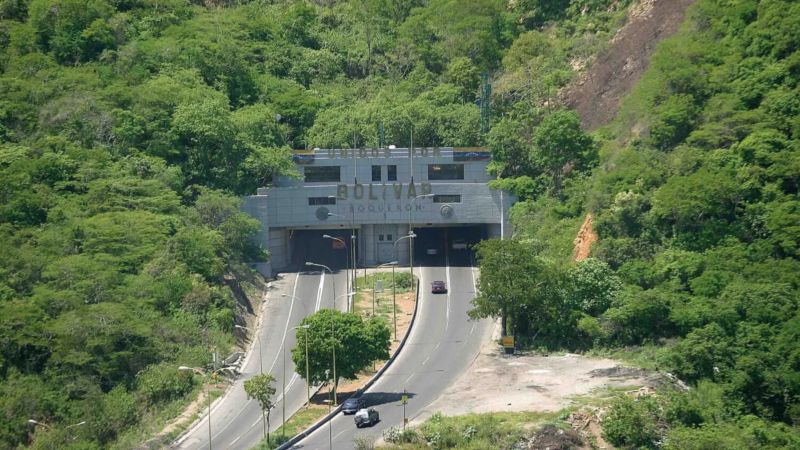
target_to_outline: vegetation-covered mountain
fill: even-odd
[[[289,148],[377,145],[377,125],[383,122],[387,144],[408,145],[413,129],[414,145],[482,145],[477,100],[484,71],[494,80],[496,113],[538,111],[543,96],[554,94],[574,77],[573,60],[584,60],[603,47],[623,18],[627,1],[382,0],[322,1],[54,0],[0,0],[0,448],[85,448],[130,447],[142,433],[136,424],[173,411],[196,386],[177,366],[208,366],[213,349],[222,354],[231,348],[237,305],[225,282],[247,273],[241,262],[267,257],[248,243],[259,225],[238,212],[238,198],[290,169]],[[577,123],[568,115],[553,120],[554,133],[563,119],[574,133]],[[556,171],[561,157],[557,157],[547,166]]]
[[[589,147],[570,119],[571,113],[547,111],[545,107],[512,109],[492,128],[489,140],[505,179],[498,181],[526,198],[512,211],[518,240],[486,243],[480,249],[483,291],[473,314],[504,316],[508,330],[532,345],[580,349],[626,349],[621,353],[651,367],[672,372],[693,387],[688,393],[666,392],[657,398],[618,400],[603,423],[608,441],[623,447],[712,448],[796,448],[800,443],[800,312],[798,308],[800,271],[800,3],[778,0],[696,1],[677,35],[660,45],[644,78],[625,101],[615,121],[592,136],[600,149],[596,167],[585,170]],[[599,237],[591,258],[579,263],[568,261],[576,229],[590,211]],[[507,260],[526,270],[502,271]]]
[[[650,69],[613,124],[589,136],[576,115],[562,108],[559,95],[623,24],[631,0],[352,0],[348,1],[0,0],[0,448],[105,448],[132,442],[139,422],[182,401],[194,386],[176,367],[208,365],[211,347],[222,353],[231,347],[236,304],[224,281],[247,271],[240,263],[268,256],[248,243],[259,225],[238,212],[238,198],[290,169],[289,148],[377,145],[379,124],[383,122],[387,143],[408,146],[413,127],[414,145],[489,145],[498,186],[515,191],[522,200],[512,211],[518,239],[482,246],[483,288],[474,314],[504,316],[508,329],[530,344],[582,349],[636,348],[643,364],[672,371],[697,389],[613,407],[605,432],[616,445],[685,448],[797,446],[800,385],[798,293],[800,230],[798,193],[800,116],[800,9],[791,0],[698,0],[678,35],[658,48]],[[578,225],[591,210],[600,239],[591,258],[577,265],[567,261]],[[488,73],[493,86],[491,131],[481,136],[478,102],[482,73]]]

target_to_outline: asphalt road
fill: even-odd
[[[344,310],[346,306],[346,274],[342,270],[332,276],[328,273],[314,272],[287,273],[268,295],[267,304],[262,312],[264,321],[258,331],[261,346],[257,340],[242,367],[241,375],[227,393],[212,404],[211,423],[211,448],[235,450],[252,448],[263,438],[264,430],[261,411],[256,401],[247,399],[243,386],[244,381],[261,372],[270,373],[275,377],[276,394],[273,400],[275,404],[270,416],[270,430],[276,430],[282,423],[284,406],[287,419],[305,404],[307,396],[305,381],[296,373],[291,357],[291,350],[295,345],[295,330],[291,329],[298,325],[303,318],[322,308],[331,308],[335,283],[337,309]],[[207,415],[171,447],[178,449],[209,449],[209,423]],[[286,401],[284,405],[282,392],[284,373],[286,381]],[[284,348],[285,352],[285,372],[284,367]]]
[[[404,415],[411,420],[420,413],[462,374],[478,354],[482,343],[489,338],[491,331],[491,320],[471,321],[466,314],[471,307],[470,302],[475,294],[476,270],[469,265],[467,252],[455,252],[451,255],[443,266],[425,266],[415,269],[421,278],[420,301],[417,318],[407,342],[400,355],[383,375],[363,396],[367,405],[376,408],[379,412],[381,421],[373,427],[357,429],[351,415],[338,414],[335,418],[292,447],[296,449],[353,449],[355,436],[364,435],[376,440],[381,435],[382,431],[392,426],[402,426]],[[430,293],[430,283],[435,280],[446,280],[449,291],[446,295]],[[400,400],[405,392],[408,398],[405,408]]]

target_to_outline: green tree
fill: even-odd
[[[571,297],[569,301],[576,305],[582,311],[594,316],[600,315],[612,304],[622,287],[621,281],[606,263],[595,258],[589,258],[577,263],[568,270],[567,276],[569,288],[567,295]]]
[[[244,382],[244,389],[249,399],[254,399],[258,402],[263,414],[266,413],[266,425],[267,445],[269,446],[270,435],[269,431],[270,427],[270,412],[274,405],[272,398],[276,391],[272,384],[276,379],[270,374],[260,374],[252,377]]]
[[[32,0],[28,8],[31,23],[36,31],[38,43],[44,51],[52,51],[58,61],[73,63],[80,61],[84,55],[89,56],[95,56],[103,48],[109,46],[112,42],[108,27],[103,20],[108,18],[114,10],[106,0],[81,1],[77,0]]]
[[[562,271],[537,256],[530,247],[515,240],[503,240],[491,239],[480,243],[476,246],[478,261],[481,267],[481,273],[478,281],[479,293],[472,302],[474,308],[469,311],[470,318],[500,317],[504,335],[522,335],[533,336],[540,335],[546,338],[556,338],[569,335],[575,320],[571,306],[564,294],[565,289]],[[513,272],[507,269],[514,266]]]
[[[533,138],[534,147],[531,152],[530,157],[533,164],[552,177],[555,193],[561,193],[564,176],[572,170],[591,167],[596,159],[596,148],[592,138],[581,130],[580,121],[576,113],[569,111],[557,111],[545,117],[534,133]]]
[[[387,323],[381,318],[373,317],[365,320],[356,314],[344,313],[329,309],[325,309],[303,319],[302,325],[309,325],[307,329],[297,328],[297,345],[292,351],[292,358],[296,367],[303,369],[306,365],[305,342],[308,337],[308,359],[310,383],[327,382],[326,373],[333,374],[333,356],[335,351],[335,369],[337,378],[355,379],[358,372],[371,365],[374,361],[388,358],[391,332]],[[301,370],[300,376],[305,377],[305,371]],[[339,381],[334,379],[334,390]]]

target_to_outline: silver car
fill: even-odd
[[[355,413],[354,420],[357,428],[361,428],[363,426],[372,426],[380,420],[378,411],[373,408],[366,408],[362,409]]]

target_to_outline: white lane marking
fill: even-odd
[[[428,357],[423,361],[421,365],[423,365],[423,366],[430,360],[431,356],[432,355],[428,355]]]
[[[229,445],[232,446],[243,436],[241,435],[240,434],[237,438],[232,441],[231,442]]]
[[[271,367],[270,368],[269,373],[273,372],[274,367],[278,360],[278,358],[283,356],[285,352],[283,351],[288,333],[289,329],[289,322],[291,321],[293,305],[296,298],[294,294],[296,291],[297,284],[295,284],[295,289],[293,292],[292,301],[290,305],[289,316],[287,320],[278,353],[275,358]],[[318,295],[317,304],[314,306],[316,311],[319,307],[321,299],[321,294],[324,284],[324,273],[323,271],[318,290]],[[286,386],[284,390],[288,390],[294,382],[298,374],[294,373],[290,381]],[[283,391],[275,400],[276,404],[283,400]]]
[[[474,321],[473,321],[470,332],[468,333],[471,335],[472,335],[474,331],[476,326],[476,322]]]
[[[322,295],[324,288],[325,274],[323,271],[322,274],[319,287],[318,288],[316,301],[315,306],[315,311],[319,310],[321,303]],[[334,294],[335,296],[335,291]]]
[[[348,430],[343,430],[333,437],[333,439],[336,439]]]
[[[417,374],[413,373],[406,379],[404,384],[409,384],[409,381]]]
[[[245,409],[244,406],[256,400],[248,399],[236,415],[233,420],[229,421],[225,426],[214,435],[214,439],[220,436],[234,423],[237,422],[238,418],[244,413]],[[285,341],[286,330],[291,319],[295,296],[299,280],[299,274],[296,273],[294,285],[292,291],[292,299],[286,325],[283,338]],[[278,357],[277,355],[268,373],[272,373],[273,368],[277,361]],[[215,407],[211,412],[212,415],[216,409]],[[221,401],[217,406],[221,405]]]
[[[450,294],[452,285],[450,275],[449,256],[449,252],[445,252],[446,258],[446,277],[448,289],[446,295],[446,316],[445,335],[449,327],[451,295]]]
[[[472,278],[474,292],[476,295],[476,297],[478,293],[478,289],[475,276],[475,267],[473,266],[474,267],[470,267],[470,271]]]

